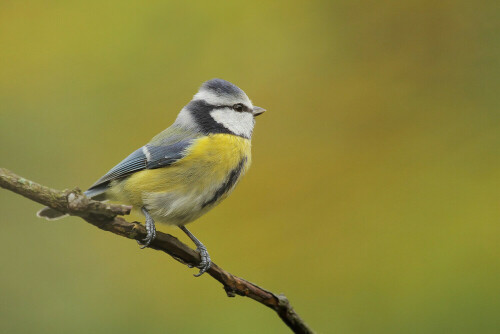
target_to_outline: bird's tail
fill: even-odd
[[[37,216],[40,218],[44,218],[48,220],[56,220],[64,217],[68,215],[69,214],[62,213],[56,210],[49,207],[45,207],[37,212]],[[103,188],[95,189],[90,189],[84,192],[86,196],[95,200],[101,201],[106,199],[104,192],[106,191],[105,187],[101,187]]]
[[[44,207],[44,208],[38,211],[37,214],[38,217],[47,219],[48,220],[56,220],[64,217],[68,215],[63,213],[62,213],[49,207]]]

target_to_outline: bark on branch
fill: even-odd
[[[89,199],[77,188],[71,190],[59,191],[41,185],[21,177],[4,168],[0,168],[0,187],[10,190],[32,200],[67,214],[80,217],[89,223],[103,230],[131,239],[140,240],[144,238],[146,234],[144,226],[137,222],[129,222],[120,216],[130,214],[131,206],[107,204]],[[212,262],[211,268],[206,272],[222,284],[228,297],[233,297],[237,295],[248,297],[274,310],[285,323],[296,333],[314,333],[294,310],[286,297],[282,294],[278,295],[262,288],[248,281],[233,275]],[[157,231],[156,237],[150,245],[149,248],[165,252],[176,260],[186,265],[195,266],[199,264],[200,258],[198,253],[171,235]]]

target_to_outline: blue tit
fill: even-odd
[[[235,85],[222,79],[213,79],[203,83],[193,98],[180,112],[172,125],[157,135],[147,144],[138,149],[110,170],[89,188],[85,193],[89,197],[96,200],[110,200],[130,205],[136,210],[140,210],[145,217],[147,236],[141,243],[142,248],[147,247],[156,236],[155,221],[178,226],[196,245],[201,257],[199,276],[210,268],[211,262],[207,248],[184,226],[200,217],[218,204],[232,192],[238,182],[248,169],[251,162],[251,139],[256,117],[266,110],[253,105],[245,93]],[[36,215],[49,219],[56,219],[65,215],[46,206]]]

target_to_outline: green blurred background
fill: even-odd
[[[498,2],[437,1],[277,1],[213,2],[191,1],[1,1],[0,10],[0,166],[54,188],[87,187],[111,167],[172,122],[203,81],[217,76],[235,83],[268,112],[258,119],[253,141],[253,166],[230,198],[191,226],[191,230],[207,245],[215,262],[232,272],[273,291],[286,293],[301,316],[319,333],[498,333],[500,308],[500,167],[500,34]],[[40,206],[8,191],[0,191],[1,224],[0,245],[0,333],[289,333],[288,329],[272,311],[247,298],[227,299],[220,285],[207,276],[195,279],[192,271],[159,252],[138,249],[137,243],[102,232],[74,217],[50,223],[34,217]],[[162,230],[189,242],[178,229],[162,226]]]

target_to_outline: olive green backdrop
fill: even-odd
[[[304,319],[319,333],[498,333],[500,324],[500,216],[499,18],[497,2],[443,1],[279,1],[211,2],[197,1],[1,1],[0,6],[0,166],[54,188],[88,187],[112,166],[170,124],[204,80],[219,76],[243,88],[254,102],[269,111],[258,119],[254,135],[252,168],[227,201],[192,225],[191,230],[207,245],[214,260],[228,270],[275,292],[285,292]],[[289,333],[275,313],[251,300],[226,297],[220,285],[207,276],[193,279],[193,272],[157,251],[139,250],[135,242],[103,232],[73,217],[51,223],[35,218],[39,205],[4,190],[0,191],[0,333]],[[159,228],[188,242],[179,230],[164,226]]]

